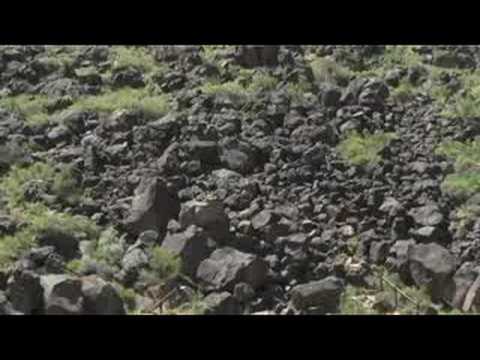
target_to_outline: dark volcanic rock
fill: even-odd
[[[228,292],[222,292],[220,293],[212,293],[203,299],[206,308],[205,311],[205,315],[228,315],[241,314],[241,307],[237,300]]]
[[[268,264],[262,259],[254,255],[241,252],[230,247],[226,247],[216,250],[205,260],[199,266],[197,272],[197,278],[208,288],[214,290],[220,290],[225,289],[232,292],[235,284],[243,282],[251,286],[256,289],[265,284],[267,280]]]
[[[40,276],[30,271],[23,271],[19,270],[14,272],[13,276],[8,280],[8,290],[7,295],[14,309],[25,314],[41,314],[44,308],[43,289],[40,279]]]
[[[81,290],[81,282],[79,279],[75,279],[66,275],[46,275],[41,277],[41,283],[44,290],[45,314],[67,314],[72,315],[77,314],[82,314],[83,310],[83,298]]]
[[[333,313],[338,312],[338,308],[340,303],[340,298],[344,288],[344,282],[338,278],[332,276],[319,281],[298,285],[293,288],[291,292],[291,302],[294,307],[299,310],[306,310],[309,308],[316,308],[317,311],[324,313]]]
[[[180,210],[180,204],[177,195],[168,190],[164,181],[159,178],[151,177],[144,177],[135,191],[135,196],[133,200],[130,215],[125,221],[126,227],[136,234],[140,233],[147,230],[155,230],[162,238],[169,220],[177,218]]]
[[[125,314],[125,307],[122,299],[115,288],[110,284],[97,276],[93,275],[82,278],[81,288],[84,298],[84,309],[86,314],[105,314],[118,315]]]
[[[207,234],[220,243],[227,241],[230,237],[229,227],[230,228],[228,216],[224,213],[223,205],[217,201],[210,201],[202,202],[194,200],[182,204],[179,219],[180,223],[185,229],[191,225],[196,225],[206,230]]]
[[[455,270],[455,258],[447,249],[435,243],[415,245],[409,248],[408,254],[410,271],[412,278],[418,286],[425,286],[429,291],[434,301],[438,300],[442,298],[451,280]]]
[[[211,251],[209,246],[207,237],[202,229],[197,227],[194,225],[190,225],[185,231],[174,234],[168,234],[165,238],[162,244],[162,248],[179,257],[182,259],[182,272],[191,277],[195,276],[199,264],[208,256]]]

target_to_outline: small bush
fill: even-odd
[[[381,160],[380,153],[388,142],[389,141],[396,138],[395,133],[382,133],[370,135],[362,135],[356,132],[351,132],[337,147],[337,149],[345,160],[356,165],[363,165],[375,163]]]
[[[352,76],[352,72],[347,69],[334,62],[334,61],[326,58],[316,57],[310,60],[310,65],[311,65],[313,74],[316,80],[320,82],[325,82],[337,84],[341,85],[345,85],[349,80]]]
[[[410,67],[422,64],[422,59],[421,55],[415,52],[414,46],[400,45],[393,45],[391,46],[387,46],[385,50],[383,62],[385,67],[389,68],[397,66]]]
[[[101,233],[98,239],[93,243],[92,248],[93,251],[89,254],[92,258],[98,261],[106,264],[110,266],[119,266],[124,254],[124,245],[120,238],[119,234],[113,227],[109,227]]]
[[[102,113],[111,113],[117,110],[125,109],[126,110],[137,110],[141,111],[147,116],[157,117],[166,114],[169,110],[169,98],[165,95],[152,95],[144,89],[138,89],[125,88],[95,96],[88,96],[80,99],[71,106],[77,109],[94,111]]]
[[[0,237],[0,267],[3,268],[7,266],[17,259],[21,254],[36,245],[37,236],[48,234],[65,234],[69,236],[80,237],[88,239],[94,239],[98,237],[99,233],[99,229],[96,224],[86,217],[80,216],[73,216],[69,214],[52,211],[40,204],[32,204],[27,206],[19,212],[13,210],[13,214],[27,222],[26,226],[12,235]]]
[[[180,274],[181,268],[181,259],[178,257],[173,255],[168,251],[158,246],[157,246],[152,249],[151,259],[149,264],[152,271],[158,279],[164,280],[168,280],[173,278]]]
[[[111,50],[111,54],[113,61],[113,68],[117,70],[123,69],[128,67],[132,67],[145,72],[150,72],[156,69],[159,65],[156,61],[153,55],[149,52],[147,48],[143,47],[133,46],[113,46]]]
[[[207,305],[203,301],[203,297],[200,293],[196,293],[190,301],[175,308],[171,309],[166,309],[162,313],[162,315],[203,315],[207,309]]]
[[[475,140],[464,143],[453,141],[444,143],[436,149],[436,154],[443,155],[454,160],[455,162],[455,173],[447,176],[442,185],[442,190],[453,194],[458,197],[466,197],[474,194],[480,190],[480,140]]]
[[[21,207],[31,200],[26,197],[26,186],[33,183],[47,193],[56,196],[61,200],[68,203],[74,202],[80,196],[78,187],[73,175],[73,171],[71,167],[65,165],[60,167],[59,171],[56,171],[54,167],[46,163],[37,162],[28,167],[13,166],[7,174],[0,181],[0,191],[4,193],[7,197],[10,209]]]
[[[47,123],[49,119],[47,108],[49,101],[48,96],[21,94],[16,96],[0,99],[0,106],[10,111],[15,112],[24,117],[26,122],[30,124],[40,124]]]
[[[418,91],[418,89],[408,81],[403,81],[392,91],[391,92],[391,98],[399,102],[404,103],[409,101],[413,99]]]
[[[237,96],[244,97],[248,96],[248,91],[240,83],[236,81],[232,81],[221,83],[217,81],[210,81],[200,86],[200,90],[204,93],[210,95],[215,95],[220,94]]]

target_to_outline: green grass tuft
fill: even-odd
[[[157,117],[166,114],[169,110],[169,97],[163,94],[159,95],[151,95],[146,89],[138,89],[124,88],[118,90],[94,96],[88,96],[80,99],[71,106],[75,109],[95,111],[102,113],[111,113],[117,110],[137,110],[141,111],[147,116]]]
[[[345,160],[354,165],[363,165],[375,163],[381,160],[380,152],[390,140],[395,139],[396,135],[393,133],[382,133],[370,135],[362,135],[357,132],[351,132],[337,147],[337,149]]]
[[[4,108],[10,111],[15,112],[23,116],[28,124],[40,124],[47,123],[49,119],[49,115],[47,109],[49,103],[49,99],[47,96],[39,95],[34,95],[23,94],[15,96],[0,99],[0,107]]]

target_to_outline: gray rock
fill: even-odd
[[[82,314],[83,310],[83,298],[81,290],[81,281],[66,275],[46,275],[41,277],[41,284],[44,290],[44,294],[45,314]]]
[[[435,243],[414,245],[410,247],[408,253],[410,274],[417,286],[426,287],[432,297],[433,302],[441,299],[450,282],[455,270],[455,258],[447,249]]]
[[[226,290],[233,291],[235,284],[243,282],[251,286],[255,289],[259,288],[266,283],[269,266],[267,262],[260,258],[254,255],[241,252],[231,247],[226,247],[215,250],[208,258],[201,262],[197,270],[197,278],[204,284],[207,289],[218,290]]]
[[[444,221],[444,217],[439,208],[437,204],[430,204],[418,208],[412,209],[409,213],[417,224],[424,226],[431,226],[433,227],[439,225]]]
[[[6,295],[4,291],[0,291],[0,315],[18,315],[22,314],[14,309],[12,305],[8,300]]]
[[[222,202],[216,201],[201,202],[194,200],[182,204],[179,220],[183,228],[187,228],[191,225],[195,225],[203,228],[207,233],[210,236],[215,240],[219,242],[224,242],[230,238],[230,227],[229,220],[226,214],[225,214]]]
[[[480,268],[474,264],[470,262],[466,262],[458,269],[453,277],[453,281],[452,286],[447,290],[451,290],[446,294],[446,299],[452,306],[458,309],[462,309],[465,301],[465,297],[477,278],[480,274]],[[474,296],[473,302],[474,306],[480,306],[480,292],[477,290]]]
[[[177,219],[180,209],[180,204],[177,195],[168,191],[165,183],[159,178],[146,176],[142,179],[140,184],[135,191],[135,195],[132,204],[130,216],[125,220],[125,224],[130,230],[138,235],[147,230],[155,230],[161,238],[165,233],[167,225],[170,219]]]
[[[208,240],[203,230],[194,225],[190,225],[184,232],[173,234],[167,234],[161,246],[163,248],[173,254],[180,257],[182,261],[182,272],[187,275],[194,276],[199,265],[209,255],[210,251],[208,244]]]
[[[249,301],[252,300],[255,295],[255,291],[249,284],[243,283],[239,283],[235,285],[233,292],[234,297],[241,303],[244,303]]]
[[[338,312],[341,296],[344,290],[344,284],[342,280],[333,276],[331,276],[322,280],[298,285],[291,290],[291,302],[294,308],[301,310],[306,310],[309,308],[316,308],[316,310],[325,313],[333,313]]]
[[[378,242],[374,242],[370,245],[369,256],[370,254],[370,259],[373,263],[378,264],[380,264],[384,262],[389,254],[390,244],[388,241],[380,241]]]
[[[13,275],[8,282],[8,287],[7,296],[11,303],[14,309],[26,314],[39,314],[43,312],[44,303],[43,294],[43,288],[40,281],[40,276],[31,271],[26,270],[24,271],[15,271]]]
[[[84,298],[84,309],[86,314],[118,314],[120,315],[125,314],[125,307],[122,299],[115,288],[110,284],[106,282],[98,276],[94,275],[82,278],[82,287],[81,287]]]
[[[276,66],[278,62],[279,46],[245,46],[247,45],[237,47],[235,55],[236,62],[240,65],[246,67],[272,66]]]
[[[241,307],[237,300],[228,292],[222,292],[218,293],[212,293],[205,297],[203,301],[206,307],[205,314],[208,315],[226,315],[241,314]]]

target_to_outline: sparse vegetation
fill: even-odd
[[[60,166],[56,169],[51,165],[46,163],[38,162],[28,167],[13,166],[9,172],[0,180],[0,192],[6,193],[8,200],[8,204],[11,209],[24,207],[27,202],[33,202],[38,201],[33,193],[29,195],[29,187],[37,189],[41,192],[56,196],[62,201],[66,203],[71,203],[77,201],[80,196],[81,191],[77,184],[71,167],[66,165]]]
[[[369,135],[363,135],[356,132],[351,132],[337,147],[337,149],[345,160],[352,164],[359,165],[364,165],[378,162],[381,158],[380,153],[389,141],[396,138],[395,133],[380,133]]]
[[[168,251],[158,246],[153,248],[149,265],[153,272],[159,279],[163,280],[167,280],[172,278],[176,276],[180,273],[181,267],[181,259],[178,257],[173,255]]]
[[[156,69],[159,65],[156,61],[154,57],[147,48],[143,47],[135,46],[113,46],[111,50],[111,54],[113,61],[113,69],[118,70],[123,69],[128,67],[132,67],[145,72],[150,72]]]
[[[464,143],[454,141],[444,143],[437,148],[436,153],[452,159],[455,161],[455,173],[451,174],[446,177],[442,186],[444,191],[450,192],[460,197],[464,196],[467,197],[474,194],[480,190],[480,140],[475,140]]]
[[[319,57],[314,57],[309,59],[315,79],[320,82],[326,82],[343,85],[347,83],[352,76],[352,72],[331,60],[327,58]]]
[[[74,216],[69,214],[56,212],[49,209],[43,205],[38,204],[31,204],[23,208],[21,212],[13,211],[15,215],[27,222],[27,224],[13,235],[4,236],[0,238],[0,268],[6,267],[20,255],[24,252],[28,250],[36,244],[37,237],[43,234],[51,234],[71,236],[88,239],[95,239],[99,234],[99,227],[89,219],[82,216]]]
[[[159,95],[153,95],[144,89],[123,88],[118,90],[95,96],[87,96],[79,99],[71,106],[74,108],[95,111],[103,113],[110,113],[120,109],[131,110],[138,110],[143,112],[146,116],[157,117],[163,115],[169,111],[169,100],[168,96],[163,94]]]
[[[200,89],[203,93],[213,95],[220,94],[239,97],[242,98],[247,98],[252,95],[261,91],[271,91],[279,84],[277,79],[265,73],[255,72],[257,73],[243,74],[244,76],[234,81],[221,82],[217,79],[212,79],[200,86]]]
[[[16,112],[25,118],[25,121],[30,124],[44,123],[48,122],[49,116],[47,108],[49,101],[48,97],[41,95],[20,94],[16,96],[8,97],[0,99],[0,106],[12,112]]]

